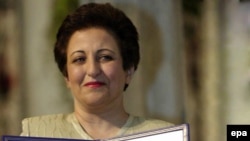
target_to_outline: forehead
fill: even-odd
[[[109,48],[115,50],[119,50],[118,42],[112,33],[102,28],[88,28],[86,29],[78,30],[73,33],[69,40],[69,42],[67,48],[67,53],[68,51],[71,52],[72,50],[83,49],[88,49],[105,48]]]

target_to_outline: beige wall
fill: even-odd
[[[226,60],[225,65],[226,75],[225,75],[227,79],[225,85],[225,92],[227,97],[226,119],[227,123],[234,124],[250,124],[250,112],[249,108],[250,104],[250,95],[249,97],[250,91],[249,79],[250,65],[250,30],[250,3],[248,2],[242,3],[240,4],[232,0],[227,3],[226,9],[226,13],[227,21],[225,29],[226,29],[225,36],[225,42],[224,49],[227,56],[225,56]]]
[[[25,106],[25,117],[42,115],[45,114],[50,114],[64,112],[68,112],[72,109],[71,102],[68,97],[70,94],[66,92],[65,85],[63,82],[63,78],[59,72],[54,61],[53,54],[53,44],[48,41],[50,41],[49,30],[51,24],[53,7],[52,8],[53,1],[49,0],[40,0],[36,1],[32,0],[23,0],[22,5],[23,5],[22,9],[23,15],[22,14],[23,22],[23,40],[22,52],[21,56],[23,61],[22,63],[23,71],[22,76],[23,74],[22,84],[23,82],[23,95],[26,102],[24,106]]]
[[[198,61],[198,67],[200,71],[200,92],[189,91],[187,99],[187,114],[188,112],[187,120],[191,125],[191,135],[192,141],[217,141],[226,140],[226,124],[250,124],[249,115],[249,106],[250,100],[248,96],[250,92],[249,85],[249,73],[250,65],[249,61],[250,47],[249,17],[250,11],[249,2],[239,3],[239,1],[231,0],[205,0],[202,4],[202,14],[199,26],[199,38],[200,57]]]

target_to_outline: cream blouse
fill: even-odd
[[[27,118],[22,121],[22,126],[23,130],[22,131],[21,136],[44,137],[62,138],[81,139],[92,140],[93,138],[89,135],[86,132],[79,123],[73,113],[69,114],[64,114],[50,115],[37,117]],[[172,124],[161,120],[149,119],[147,119],[130,115],[127,121],[115,137],[122,136],[137,133],[149,130],[171,126]]]

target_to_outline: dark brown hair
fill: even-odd
[[[136,70],[140,59],[138,38],[138,34],[136,28],[128,17],[120,10],[112,6],[108,3],[104,4],[90,3],[81,6],[72,13],[68,15],[64,20],[58,31],[57,35],[57,39],[54,48],[54,54],[55,60],[59,68],[63,75],[67,77],[67,70],[66,66],[67,58],[67,48],[69,40],[73,33],[78,30],[95,27],[102,28],[113,35],[117,42],[118,43],[123,62],[123,69],[126,70],[130,69],[132,66]]]

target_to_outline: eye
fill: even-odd
[[[76,63],[81,63],[85,62],[86,58],[84,57],[78,57],[72,60],[74,61],[71,62]]]
[[[112,56],[108,55],[102,55],[101,56],[100,55],[98,59],[101,63],[102,62],[112,61],[114,58]]]

